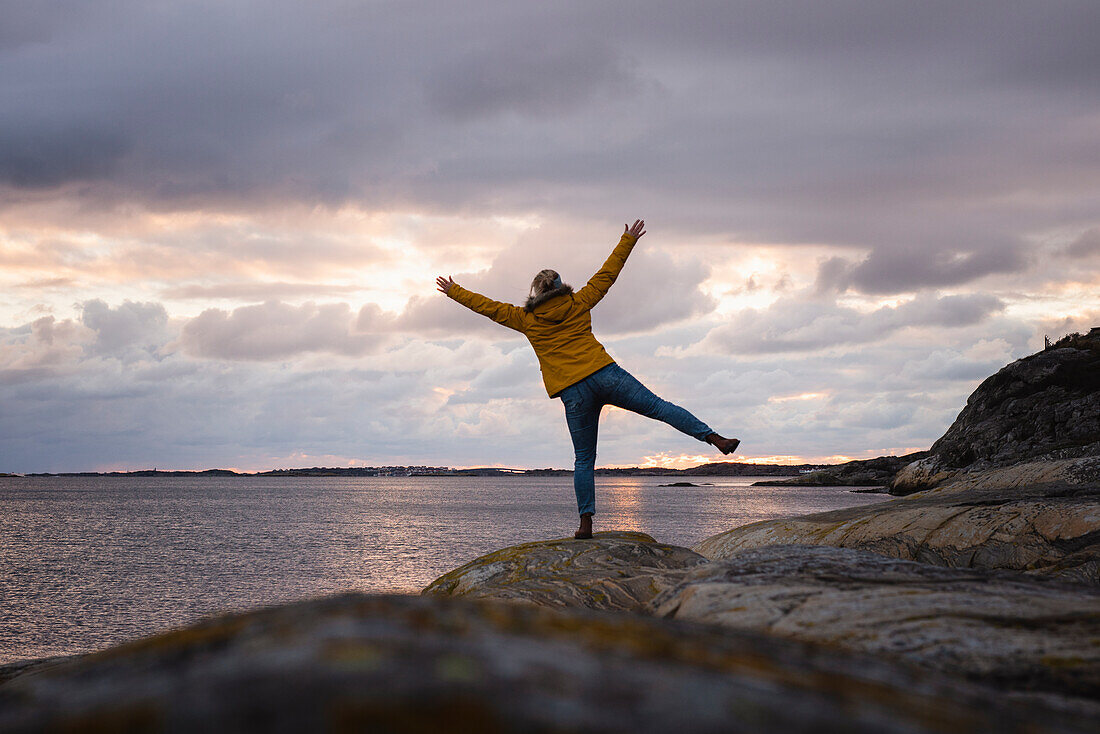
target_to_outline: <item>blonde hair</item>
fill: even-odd
[[[551,293],[560,290],[571,293],[573,288],[562,284],[559,273],[551,269],[544,269],[537,274],[531,284],[529,295],[524,308],[529,311],[547,299]]]

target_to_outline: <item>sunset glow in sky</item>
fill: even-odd
[[[499,300],[521,303],[534,272],[552,266],[577,288],[593,275],[629,221],[645,218],[648,232],[593,319],[597,336],[621,364],[657,392],[743,442],[741,459],[769,462],[832,461],[925,449],[948,427],[979,380],[1052,338],[1100,324],[1100,5],[1094,2],[466,2],[0,2],[0,472],[427,464],[459,466],[569,467],[573,456],[560,402],[545,398],[533,352],[522,337],[468,312],[433,290],[438,273]],[[663,425],[614,409],[602,419],[598,465],[686,466],[723,457]]]

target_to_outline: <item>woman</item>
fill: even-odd
[[[577,292],[563,282],[554,270],[541,270],[532,283],[529,297],[523,308],[495,301],[461,287],[450,278],[437,277],[438,289],[453,300],[505,326],[521,332],[528,338],[538,358],[545,386],[550,397],[562,399],[575,453],[574,486],[580,517],[576,538],[592,538],[592,519],[595,509],[594,472],[599,414],[603,406],[609,404],[665,422],[684,433],[715,446],[725,455],[737,449],[740,440],[723,438],[686,410],[659,398],[614,362],[592,333],[590,311],[604,296],[616,279],[638,239],[645,234],[643,220],[637,220],[632,227],[625,227],[620,241],[601,269]]]

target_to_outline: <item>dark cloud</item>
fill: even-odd
[[[642,251],[631,257],[615,285],[592,313],[595,332],[616,335],[651,331],[680,321],[705,315],[713,311],[718,302],[699,288],[710,274],[709,268],[700,261],[677,262],[667,255],[645,248],[644,238],[637,248]]]
[[[104,355],[117,355],[131,347],[141,348],[154,353],[166,340],[167,313],[163,305],[156,303],[136,303],[127,301],[113,309],[106,302],[97,299],[81,303],[81,323],[95,333],[95,342],[90,346],[94,353]]]
[[[1095,140],[1100,7],[1090,2],[795,2],[579,3],[374,3],[176,3],[169,7],[120,0],[108,3],[5,3],[0,60],[0,180],[17,189],[99,182],[65,195],[165,206],[254,207],[284,200],[469,213],[530,212],[604,220],[628,202],[663,226],[750,241],[858,246],[874,252],[852,281],[870,293],[965,281],[1021,262],[1012,243],[1052,228],[1097,226],[1100,156]],[[895,280],[906,251],[934,263],[913,283]]]
[[[131,144],[118,130],[89,127],[72,127],[56,120],[20,121],[12,125],[0,126],[0,181],[6,181],[19,188],[47,188],[66,183],[109,178]],[[0,111],[0,123],[10,120]]]
[[[76,284],[74,280],[70,278],[60,277],[54,278],[45,278],[16,284],[12,287],[23,289],[29,289],[37,291],[41,290],[58,288],[59,289],[66,289]]]
[[[194,284],[172,287],[161,292],[162,297],[169,299],[216,299],[262,301],[272,301],[307,296],[328,295],[354,292],[362,289],[358,286],[345,286],[321,283],[299,283],[246,281],[211,285]]]
[[[638,83],[620,58],[612,51],[604,40],[590,33],[574,35],[564,44],[548,44],[545,37],[534,27],[522,35],[505,37],[500,44],[463,51],[455,61],[439,69],[426,83],[429,103],[442,113],[462,121],[489,116],[506,111],[532,116],[558,116],[585,107],[593,95],[601,94],[620,99]]]
[[[949,249],[931,249],[923,251],[919,248],[893,249],[883,248],[875,251],[862,261],[853,262],[840,258],[829,258],[820,264],[816,281],[817,292],[842,292],[850,289],[865,293],[894,293],[960,285],[991,274],[1020,272],[1027,267],[1028,261],[1021,246],[1006,244],[1001,247],[975,251],[960,251]]]
[[[763,354],[820,350],[879,341],[902,329],[913,327],[954,328],[973,325],[1006,308],[1004,302],[993,296],[977,294],[938,297],[931,294],[923,294],[896,307],[887,306],[865,313],[825,299],[812,299],[796,296],[783,297],[764,310],[747,309],[735,315],[729,324],[718,327],[708,334],[703,343],[736,354]]]
[[[502,327],[498,324],[463,307],[445,296],[439,294],[431,296],[414,295],[406,304],[399,318],[398,327],[402,332],[421,335],[428,338],[481,336],[503,340],[518,339],[523,338],[516,332]],[[477,285],[468,280],[463,285],[472,289],[477,289]]]
[[[359,331],[361,325],[372,326],[372,318],[357,318],[347,304],[316,305],[310,302],[297,307],[273,301],[258,305],[241,307],[229,312],[210,308],[183,325],[178,344],[186,354],[206,358],[233,360],[272,360],[283,359],[310,352],[325,352],[351,356],[362,355],[376,350],[382,346],[384,340],[375,333]]]
[[[9,329],[0,329],[0,383],[13,384],[53,375],[57,371],[66,369],[79,360],[84,353],[84,346],[94,338],[86,328],[70,319],[59,320],[53,315],[41,317],[28,324]]]
[[[1064,253],[1073,258],[1086,258],[1093,257],[1100,254],[1100,228],[1093,228],[1083,233],[1073,242],[1066,249]]]
[[[843,292],[849,288],[851,281],[851,273],[856,264],[842,257],[831,257],[819,262],[815,285],[815,290],[818,296],[838,292]]]
[[[513,350],[507,358],[477,374],[471,381],[467,388],[449,397],[447,401],[448,406],[483,406],[494,400],[521,400],[525,398],[541,399],[545,394],[542,390],[537,361],[533,352],[529,350]]]
[[[76,0],[43,0],[32,4],[16,0],[0,0],[0,17],[4,17],[4,23],[0,25],[0,51],[31,43],[44,44],[54,39],[63,30],[79,24],[86,19],[93,4]]]
[[[977,357],[969,357],[954,350],[935,350],[923,359],[915,359],[904,365],[899,375],[918,384],[943,384],[949,381],[966,381],[971,382],[980,381],[999,370],[1003,365],[1003,355],[999,354]]]

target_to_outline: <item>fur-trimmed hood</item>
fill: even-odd
[[[573,286],[566,284],[560,286],[537,296],[530,296],[527,300],[523,308],[528,312],[533,312],[535,308],[559,296],[566,295],[571,295],[573,292]]]

